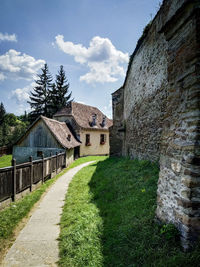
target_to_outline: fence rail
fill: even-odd
[[[42,157],[42,159],[33,161],[31,156],[30,158],[30,162],[25,163],[17,165],[14,158],[12,162],[12,166],[3,168],[0,168],[0,202],[1,202],[11,197],[14,202],[16,198],[16,194],[17,194],[29,188],[32,192],[32,186],[40,181],[43,182],[52,177],[52,173],[58,173],[62,168],[66,167],[66,153],[62,153],[46,158]]]

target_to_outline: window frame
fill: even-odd
[[[106,134],[100,134],[100,145],[104,145],[106,142]]]
[[[90,134],[86,134],[85,137],[85,145],[87,146],[91,146],[90,138]]]

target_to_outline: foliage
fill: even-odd
[[[12,155],[5,155],[1,157],[0,158],[0,168],[5,168],[3,167],[11,166]]]
[[[0,126],[3,122],[5,113],[6,113],[3,103],[1,101],[0,108]]]
[[[179,233],[178,232],[177,228],[172,224],[164,224],[160,230],[160,233],[165,236],[165,238],[169,240],[171,239],[178,238]]]
[[[12,113],[6,113],[6,111],[4,107],[3,108],[3,103],[1,103],[0,108],[0,112],[2,115],[1,119],[0,117],[1,122],[0,127],[0,147],[2,146],[11,145],[15,143],[25,132],[29,125],[29,121],[27,115],[25,116],[20,116],[18,117],[16,116]]]
[[[106,160],[95,163],[81,170],[74,178],[70,184],[63,211],[61,222],[61,231],[59,240],[60,256],[59,266],[93,266],[97,267],[114,266],[179,266],[198,266],[200,259],[200,247],[190,253],[183,253],[173,227],[160,225],[155,222],[156,195],[158,176],[158,166],[147,161],[132,160],[124,158],[107,158]]]
[[[42,74],[38,74],[39,79],[35,81],[36,85],[31,94],[29,103],[33,111],[30,114],[30,119],[32,123],[38,116],[42,115],[48,117],[52,117],[56,112],[67,104],[70,100],[72,92],[69,93],[69,84],[67,79],[65,73],[63,66],[61,65],[56,78],[55,83],[52,82],[52,77],[49,71],[47,64],[46,63],[42,69],[41,67]]]
[[[48,117],[50,116],[49,109],[49,101],[50,103],[49,95],[49,91],[52,85],[52,77],[49,71],[47,64],[46,65],[45,63],[43,68],[41,68],[42,74],[38,74],[38,80],[35,80],[36,85],[31,93],[30,100],[28,102],[33,110],[30,114],[31,116],[31,120],[34,121],[38,116],[43,115]]]

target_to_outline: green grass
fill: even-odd
[[[72,163],[68,168],[64,170],[53,178],[49,180],[48,180],[36,190],[33,192],[27,195],[23,198],[13,203],[7,208],[3,209],[5,210],[0,211],[0,254],[1,252],[2,247],[3,249],[3,242],[9,238],[12,237],[14,230],[18,224],[23,218],[27,216],[29,212],[35,203],[40,199],[42,195],[50,185],[56,181],[61,175],[65,173],[70,169],[81,164],[92,160],[98,159],[101,157],[97,157],[93,156],[95,157],[89,157],[81,158]]]
[[[155,222],[156,194],[159,167],[146,161],[140,161],[121,158],[108,158],[103,161],[99,161],[81,170],[74,178],[70,184],[63,211],[61,222],[61,231],[59,239],[60,258],[59,265],[73,267],[84,267],[88,266],[95,267],[111,266],[116,267],[145,266],[199,266],[200,258],[200,247],[190,253],[183,253],[181,249],[176,229],[171,225],[159,225]]]
[[[7,167],[7,166],[11,166],[12,155],[6,155],[1,157],[0,158],[0,168]]]
[[[74,161],[69,167],[69,169],[73,168],[81,164],[91,161],[101,161],[106,159],[109,157],[103,156],[89,156],[85,157],[82,157]]]

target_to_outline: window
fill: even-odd
[[[71,135],[69,133],[67,139],[69,141],[71,141]]]
[[[91,145],[90,140],[90,134],[86,134],[86,141],[85,145],[88,146],[90,146]]]
[[[106,140],[106,135],[104,134],[100,134],[100,143],[101,145],[105,144]]]

